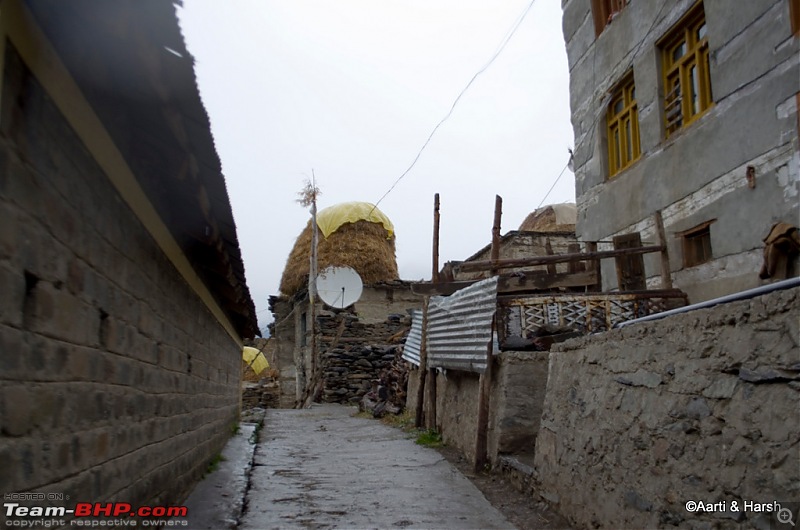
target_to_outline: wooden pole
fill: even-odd
[[[496,324],[496,314],[493,318],[491,326],[492,331],[486,352],[486,369],[480,376],[479,385],[477,432],[475,450],[476,458],[474,470],[476,473],[482,471],[488,463],[488,423],[492,376],[493,354],[493,344],[494,332]]]
[[[491,260],[492,266],[490,270],[492,275],[496,275],[498,272],[497,264],[499,259],[500,245],[501,222],[502,214],[502,198],[498,195],[496,195],[494,214],[494,220],[492,229]]]
[[[554,255],[554,254],[550,238],[548,236],[546,239],[545,250],[547,255],[550,256]],[[556,265],[551,263],[547,265],[547,270],[548,274],[552,275],[556,275]]]
[[[662,289],[671,289],[673,286],[672,282],[669,257],[665,230],[663,222],[662,211],[658,209],[655,213],[655,224],[658,238],[658,242],[663,248],[661,255],[661,284]]]
[[[422,428],[424,421],[425,384],[427,376],[427,321],[429,297],[425,296],[423,300],[422,317],[422,326],[420,352],[420,360],[419,375],[420,379],[419,386],[417,390],[417,399],[415,415],[415,428]]]
[[[437,372],[436,368],[428,368],[427,396],[428,410],[426,425],[428,429],[437,429]]]
[[[440,204],[439,193],[436,193],[434,200],[434,213],[433,236],[432,261],[432,283],[439,283],[439,246]]]
[[[310,308],[309,311],[311,321],[310,325],[311,335],[310,339],[311,359],[311,377],[307,378],[306,385],[311,384],[311,388],[308,388],[313,400],[314,384],[317,374],[317,356],[316,333],[316,313],[315,309],[316,301],[317,252],[318,243],[317,210],[316,198],[317,192],[314,173],[312,168],[312,196],[311,211],[312,239],[310,263],[308,291]]]

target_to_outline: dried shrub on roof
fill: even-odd
[[[395,253],[395,237],[387,239],[388,233],[381,224],[361,220],[354,223],[347,223],[341,226],[326,239],[318,231],[318,270],[322,271],[329,266],[348,266],[356,270],[365,284],[393,280],[399,277]],[[310,251],[312,235],[310,220],[305,228],[298,237],[292,250],[289,255],[280,283],[280,293],[290,296],[308,285]]]
[[[538,209],[528,215],[519,227],[519,231],[546,232],[574,232],[576,228],[576,205],[571,203],[549,205]]]

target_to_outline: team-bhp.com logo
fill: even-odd
[[[60,506],[28,506],[15,502],[4,502],[5,526],[10,527],[33,528],[44,528],[68,526],[160,526],[186,526],[186,521],[171,518],[185,518],[188,514],[187,506],[143,506],[135,508],[130,504],[122,502],[110,503],[94,503],[78,502],[73,509]],[[69,521],[62,519],[69,517]]]

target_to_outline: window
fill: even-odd
[[[716,219],[706,222],[693,228],[676,235],[682,238],[683,256],[683,263],[684,267],[692,267],[712,260],[712,254],[710,232],[710,226]]]
[[[630,0],[592,0],[592,10],[596,32],[596,36],[600,35],[604,29],[611,21],[615,15],[623,9],[626,5],[630,3]]]
[[[609,176],[613,176],[628,166],[640,156],[640,143],[637,106],[633,73],[629,72],[613,92],[607,115],[607,127],[609,155]]]
[[[705,18],[702,3],[697,3],[660,43],[662,54],[665,99],[664,106],[667,137],[693,121],[702,114],[711,106],[712,96],[709,69],[709,57]]]

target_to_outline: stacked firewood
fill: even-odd
[[[373,380],[372,389],[364,395],[359,404],[359,410],[372,413],[374,417],[381,417],[387,414],[398,414],[402,412],[406,401],[408,376],[408,363],[402,359],[402,346],[392,346],[394,357],[390,364],[382,370],[377,379]]]

